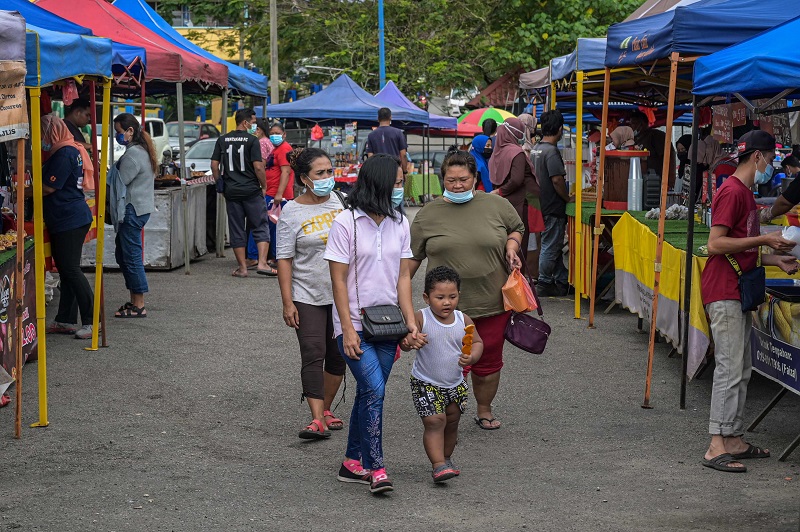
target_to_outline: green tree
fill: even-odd
[[[571,52],[578,37],[605,36],[608,25],[622,20],[644,0],[458,0],[385,0],[386,78],[394,80],[403,92],[426,91],[440,93],[455,87],[485,86],[505,73],[520,68],[531,70],[547,64],[551,58]],[[282,80],[291,79],[302,66],[315,66],[344,71],[369,90],[378,89],[378,67],[377,0],[279,0],[279,70]],[[242,32],[244,43],[256,65],[269,72],[269,0],[166,0],[158,5],[165,16],[179,5],[189,5],[197,24],[208,18],[228,22]],[[311,81],[329,81],[330,77],[308,68]],[[238,48],[238,39],[231,39],[226,45]]]

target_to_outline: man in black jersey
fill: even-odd
[[[264,195],[266,184],[265,167],[261,157],[260,145],[254,134],[256,126],[256,114],[251,108],[245,108],[236,112],[235,117],[237,129],[218,138],[211,159],[212,174],[217,181],[222,180],[221,190],[226,199],[230,236],[230,243],[239,266],[231,274],[236,277],[247,277],[246,250],[248,228],[252,230],[253,236],[258,248],[258,258],[257,273],[266,275],[270,270],[267,264],[267,254],[269,245],[268,215]]]

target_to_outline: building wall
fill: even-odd
[[[202,48],[222,59],[238,64],[240,59],[238,51],[235,47],[220,46],[220,40],[233,37],[238,38],[238,32],[232,28],[181,27],[174,27],[180,34]],[[249,60],[249,57],[245,56],[245,61]]]

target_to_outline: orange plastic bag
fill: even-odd
[[[529,312],[536,309],[537,305],[531,288],[526,278],[521,273],[519,269],[514,269],[502,289],[505,310],[512,310],[518,312]]]

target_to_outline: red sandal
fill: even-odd
[[[328,430],[324,430],[321,422],[315,419],[304,429],[298,434],[299,438],[304,439],[324,439],[328,438],[332,435]]]
[[[343,429],[343,421],[340,419],[334,416],[330,410],[325,410],[323,414],[324,415],[327,427],[331,430],[339,430]]]

